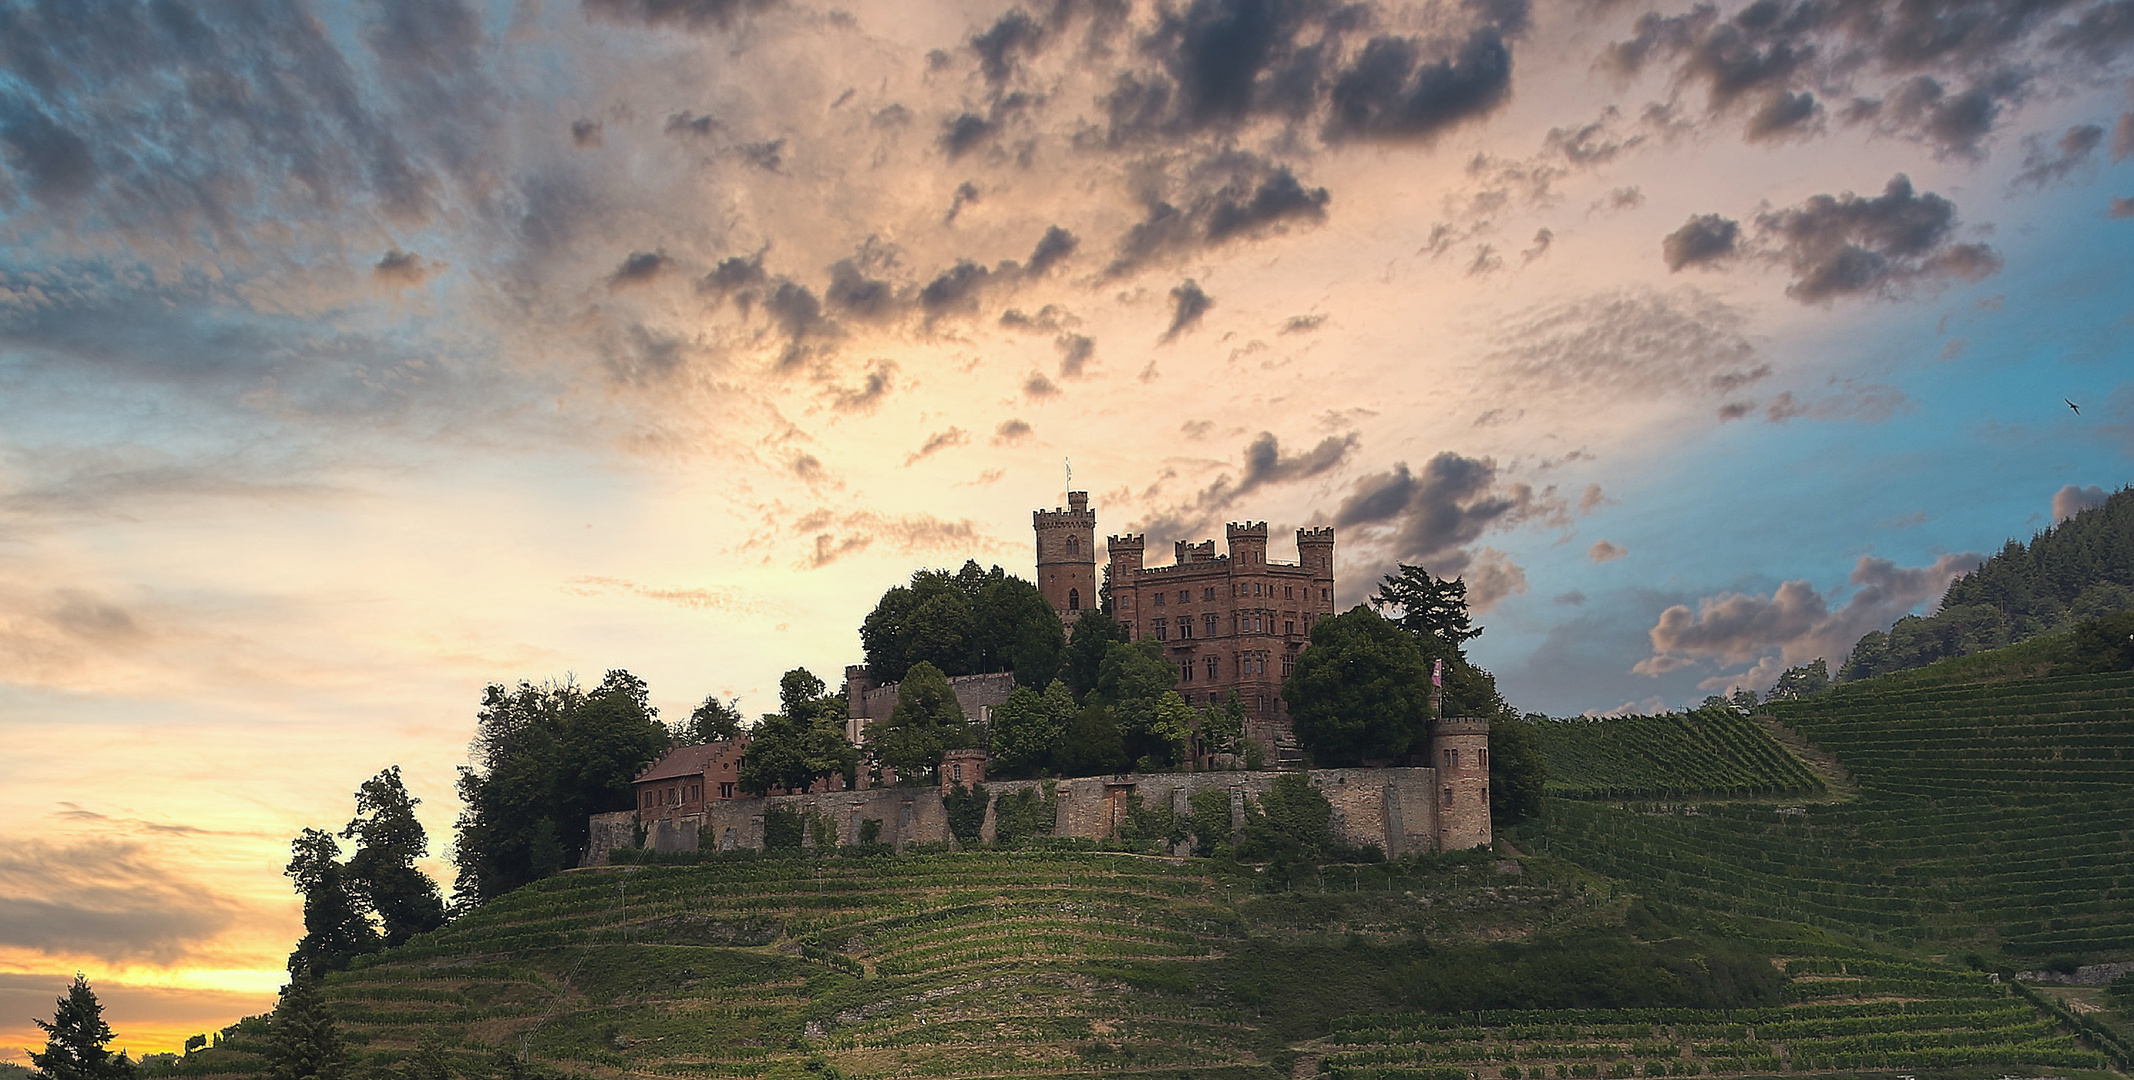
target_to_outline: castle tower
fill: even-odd
[[[1033,526],[1035,530],[1037,583],[1041,593],[1070,628],[1083,612],[1099,607],[1095,565],[1094,512],[1088,508],[1087,491],[1069,491],[1069,508],[1033,511]]]
[[[1307,528],[1297,530],[1296,537],[1301,567],[1316,580],[1322,579],[1330,584],[1333,574],[1334,531],[1331,527],[1314,529]]]
[[[1442,851],[1465,850],[1493,843],[1488,786],[1488,745],[1489,721],[1485,718],[1447,717],[1431,722],[1430,753],[1437,780],[1438,849]]]
[[[1268,527],[1266,522],[1248,522],[1242,524],[1233,522],[1226,525],[1226,539],[1233,573],[1260,572],[1253,568],[1264,568],[1266,561]]]

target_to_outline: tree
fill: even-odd
[[[856,783],[858,753],[845,736],[846,700],[842,694],[828,696],[824,682],[803,667],[789,670],[781,679],[781,713],[765,715],[755,728],[740,768],[739,784],[743,790],[757,795],[774,790],[805,790],[814,782],[840,773],[846,776],[849,785]]]
[[[1303,774],[1288,773],[1279,777],[1265,799],[1245,802],[1245,838],[1238,855],[1243,859],[1268,859],[1278,863],[1312,862],[1322,857],[1333,842],[1331,803]]]
[[[1239,695],[1233,689],[1221,703],[1212,703],[1202,707],[1197,718],[1196,736],[1202,752],[1210,754],[1239,754],[1243,752],[1245,721],[1244,713]]]
[[[1830,680],[1826,659],[1818,658],[1809,664],[1792,667],[1785,670],[1766,696],[1765,701],[1779,701],[1804,697],[1823,692],[1829,688]]]
[[[1079,703],[1096,685],[1101,667],[1112,645],[1126,642],[1128,636],[1124,628],[1105,612],[1086,610],[1076,622],[1061,663],[1061,675]]]
[[[306,971],[324,973],[343,969],[357,956],[379,951],[381,944],[377,931],[364,916],[363,905],[338,858],[341,849],[332,834],[307,827],[292,843],[292,858],[285,870],[302,898],[305,933],[288,959],[288,969],[294,974]]]
[[[620,670],[609,672],[599,687],[588,693],[571,682],[487,686],[478,715],[477,732],[470,749],[475,765],[462,770],[458,786],[465,807],[457,823],[455,903],[473,905],[574,865],[584,852],[590,814],[634,807],[634,777],[669,748],[671,733],[659,723],[642,681]]]
[[[992,714],[991,735],[992,748],[1002,774],[1031,774],[1049,764],[1066,728],[1047,706],[1047,697],[1026,686],[1018,686]],[[1053,685],[1065,693],[1064,684],[1055,679]],[[1071,696],[1069,717],[1071,721]]]
[[[309,970],[296,971],[271,1015],[265,1050],[270,1065],[269,1080],[337,1080],[346,1073],[346,1052],[335,1020],[319,990],[316,976]]]
[[[1330,766],[1355,766],[1367,759],[1392,759],[1422,748],[1427,735],[1430,701],[1430,670],[1413,634],[1404,631],[1369,608],[1360,605],[1341,615],[1319,620],[1312,628],[1310,645],[1299,655],[1293,675],[1283,687],[1298,741],[1318,763]]]
[[[1175,692],[1178,670],[1163,654],[1161,644],[1147,638],[1139,643],[1113,642],[1105,652],[1090,699],[1112,710],[1128,760],[1149,771],[1181,764],[1189,750],[1191,710]],[[1167,704],[1165,696],[1178,699]]]
[[[385,947],[399,946],[414,935],[436,929],[445,923],[445,908],[436,884],[413,864],[430,853],[426,833],[413,811],[420,801],[408,795],[396,764],[364,782],[356,793],[357,815],[339,835],[357,840],[357,848],[343,869],[348,887],[361,906],[379,918]]]
[[[1370,603],[1382,611],[1393,608],[1401,613],[1392,621],[1401,628],[1417,635],[1434,637],[1463,657],[1463,643],[1482,634],[1481,628],[1472,627],[1466,601],[1466,586],[1463,579],[1441,579],[1433,577],[1423,567],[1401,564],[1395,574],[1387,575]]]
[[[31,1051],[32,1080],[127,1080],[135,1075],[134,1065],[123,1053],[113,1056],[107,1046],[116,1036],[103,1017],[102,1007],[84,976],[77,973],[66,996],[58,999],[53,1019],[49,1022],[39,1019],[32,1020],[48,1036],[44,1052]]]
[[[1012,670],[1021,685],[1036,687],[1049,683],[1058,665],[1065,634],[1059,618],[1033,583],[1007,574],[997,565],[988,570],[969,560],[956,572],[923,569],[915,572],[909,584],[889,588],[861,625],[861,636],[870,676],[880,682],[900,682],[913,665],[926,661],[949,676]]]
[[[897,705],[888,719],[869,723],[866,740],[873,746],[880,762],[908,778],[932,775],[947,750],[969,745],[971,736],[962,709],[945,676],[935,665],[922,661],[912,666],[900,682]]]
[[[2106,617],[2088,620],[2077,625],[2069,645],[2066,659],[2055,668],[2055,673],[2101,673],[2134,669],[2134,610]]]
[[[1110,708],[1094,701],[1079,707],[1054,757],[1060,774],[1068,777],[1104,775],[1125,771],[1132,759],[1128,757],[1120,728]]]
[[[1539,813],[1545,793],[1547,769],[1545,756],[1531,718],[1514,718],[1506,715],[1493,718],[1489,735],[1489,789],[1492,817],[1497,824],[1513,824]]]
[[[685,744],[693,745],[728,741],[738,738],[742,734],[743,719],[738,707],[738,699],[721,700],[715,695],[709,695],[692,712],[686,723],[676,730],[674,738]]]

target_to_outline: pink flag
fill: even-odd
[[[1442,687],[1443,663],[1441,659],[1433,660],[1433,667],[1432,684],[1436,687]]]

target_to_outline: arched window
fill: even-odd
[[[1066,551],[1069,553],[1079,553],[1079,541],[1077,537],[1069,536],[1066,541]]]
[[[1080,611],[1080,600],[1078,590],[1070,588],[1068,599],[1068,607],[1070,611]]]

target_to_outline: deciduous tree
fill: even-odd
[[[777,790],[805,790],[816,781],[842,773],[850,786],[856,779],[858,753],[845,736],[846,701],[842,694],[828,695],[823,681],[803,667],[788,671],[781,679],[781,713],[765,715],[753,730],[747,752],[740,766],[739,784],[744,791],[757,794]]]
[[[357,840],[356,849],[343,869],[351,892],[367,910],[378,918],[384,946],[398,946],[414,935],[438,928],[445,922],[445,908],[436,884],[414,864],[429,854],[426,832],[413,811],[420,801],[408,795],[396,764],[363,783],[355,794],[357,814],[339,836]]]
[[[346,870],[339,860],[340,848],[332,833],[306,827],[292,843],[292,859],[284,869],[302,898],[305,933],[288,959],[288,969],[294,974],[307,971],[321,973],[343,970],[354,957],[378,951],[382,945],[378,933],[363,913],[364,903],[350,883]]]
[[[942,755],[948,750],[968,745],[972,738],[962,709],[943,673],[932,664],[921,661],[910,668],[900,682],[897,705],[889,718],[869,724],[866,736],[879,761],[908,779],[932,775],[938,768]]]
[[[1312,628],[1311,645],[1299,655],[1293,675],[1284,688],[1298,741],[1322,766],[1354,766],[1368,759],[1390,759],[1424,748],[1430,704],[1430,670],[1415,637],[1366,607],[1359,606],[1344,614],[1319,620]]]

